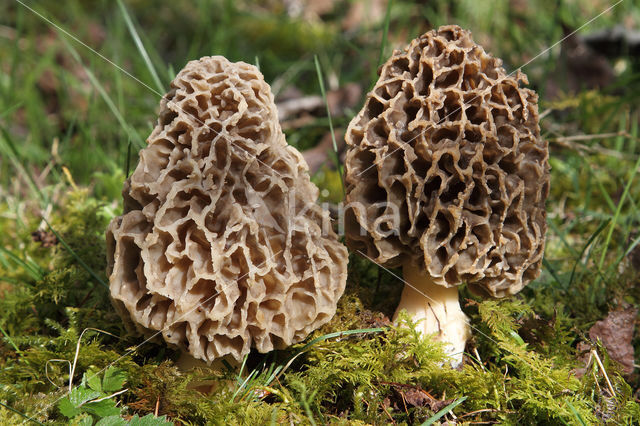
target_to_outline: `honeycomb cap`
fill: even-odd
[[[471,39],[471,33],[456,26],[445,26],[420,36],[402,51],[396,51],[380,70],[380,78],[368,96],[364,107],[351,122],[347,131],[346,179],[347,201],[346,223],[347,245],[378,262],[393,267],[411,261],[422,267],[437,284],[450,287],[466,281],[474,292],[499,297],[516,293],[539,274],[544,249],[546,226],[545,201],[549,191],[548,143],[541,138],[538,120],[537,95],[531,90],[519,87],[519,82],[527,83],[526,76],[519,71],[513,76],[506,74],[500,59],[493,58]]]
[[[279,124],[272,93],[257,68],[242,62],[231,63],[223,57],[215,56],[189,62],[171,83],[171,89],[161,101],[158,121],[140,155],[139,163],[124,187],[124,215],[114,218],[107,229],[108,267],[111,298],[116,309],[129,325],[148,336],[160,331],[164,340],[207,362],[228,354],[239,361],[254,347],[262,353],[291,345],[331,319],[345,287],[347,268],[347,253],[330,226],[328,214],[315,204],[319,190],[310,182],[307,165],[299,152],[287,144]]]

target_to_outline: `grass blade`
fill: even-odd
[[[7,340],[17,353],[21,356],[23,355],[19,348],[17,346],[8,334],[3,327],[0,326],[0,330]]]
[[[11,106],[2,112],[0,114],[0,118],[4,118],[4,117],[9,115],[13,112],[19,108],[23,105],[23,102],[18,102],[18,103],[12,106]]]
[[[0,127],[0,131],[2,135],[0,146],[0,151],[5,153],[17,171],[24,176],[30,189],[40,201],[42,205],[47,204],[48,200],[37,184],[32,175],[28,173],[25,167],[20,160],[20,156],[9,133],[4,127]]]
[[[464,396],[453,402],[438,412],[433,416],[428,419],[424,422],[423,422],[421,426],[429,426],[431,425],[450,412],[467,399],[468,397]]]
[[[315,65],[318,79],[322,96],[325,104],[333,146],[334,154],[334,161],[337,169],[339,173],[344,197],[346,193],[344,182],[343,171],[341,163],[340,164],[339,154],[335,137],[334,129],[329,105],[324,84],[324,80],[322,71],[317,55],[315,55],[314,58]]]
[[[378,67],[382,65],[384,61],[389,29],[390,21],[390,17],[393,0],[388,0],[387,5],[384,23],[382,36],[380,49],[378,63]]]
[[[37,264],[33,263],[28,263],[28,261],[23,260],[13,252],[3,247],[0,247],[0,253],[4,254],[16,264],[24,269],[29,275],[36,280],[40,280],[44,277],[44,272]]]
[[[569,408],[576,419],[580,425],[585,426],[587,426],[586,422],[584,420],[580,414],[572,404],[568,401],[566,403]]]
[[[560,239],[560,240],[565,247],[570,252],[572,256],[578,257],[579,255],[575,248],[570,244],[566,238],[567,233],[559,228],[553,220],[548,220],[548,225]]]
[[[640,166],[640,156],[634,165],[633,170],[629,179],[624,188],[624,190],[617,205],[615,212],[607,233],[603,249],[598,265],[598,269],[601,270],[605,260],[606,256],[613,234],[613,232],[619,220],[622,209],[630,190],[632,182],[633,182]]]
[[[577,257],[571,272],[570,278],[568,286],[570,287],[572,285],[574,278],[577,266],[580,262],[581,259],[588,248],[593,243],[595,239],[606,227],[609,224],[610,220],[607,220],[600,224],[600,225],[588,240]],[[585,262],[586,264],[586,259]]]
[[[618,268],[619,264],[637,247],[640,242],[640,236],[638,236],[638,237],[634,239],[624,253],[622,253],[616,262],[613,266],[614,270]]]
[[[242,378],[242,374],[246,365],[248,359],[248,355],[245,355],[243,359],[243,361],[239,370],[236,376],[236,380],[238,384],[241,384],[243,380]]]
[[[616,211],[616,206],[614,202],[606,190],[601,180],[597,180],[596,182],[599,189],[607,205],[613,213]]]
[[[123,129],[136,144],[139,148],[143,148],[145,145],[140,136],[128,124],[118,109],[115,104],[102,85],[92,72],[82,61],[78,53],[62,34],[59,36],[73,57],[83,68],[89,79],[94,87],[103,99]]]
[[[4,282],[15,285],[18,285],[22,282],[18,280],[13,278],[4,276],[0,276],[0,282]]]
[[[558,284],[562,284],[563,288],[568,287],[564,285],[564,284],[560,279],[555,269],[546,259],[547,258],[543,258],[542,261],[543,265],[549,272]]]
[[[252,370],[250,374],[244,380],[239,386],[237,390],[236,390],[231,398],[231,401],[235,401],[238,395],[247,385],[258,373],[258,371],[256,370]]]
[[[40,425],[44,426],[44,424],[35,419],[32,418],[28,416],[0,401],[0,405],[1,405],[11,411],[19,415],[25,419]]]
[[[154,66],[141,40],[133,22],[126,8],[122,2],[122,0],[117,0],[118,5],[123,15],[126,24],[138,50],[144,60],[145,63],[159,92],[163,93],[166,90],[161,82]]]

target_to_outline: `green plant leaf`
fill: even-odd
[[[156,417],[152,414],[148,414],[141,418],[136,415],[130,420],[129,425],[132,426],[172,426],[173,422],[167,420],[166,416]]]
[[[86,417],[82,417],[77,423],[74,424],[77,426],[90,426],[93,424],[93,420],[91,416],[87,415]]]
[[[104,417],[116,415],[120,415],[120,408],[117,407],[115,402],[112,398],[99,401],[95,402],[90,402],[81,407],[85,411],[99,417]]]
[[[83,412],[82,405],[91,400],[102,396],[102,393],[82,386],[79,386],[72,389],[70,393],[66,397],[62,399],[58,405],[59,410],[65,417],[72,418]]]
[[[104,417],[97,422],[95,426],[123,426],[127,425],[127,423],[124,419],[117,415],[114,415],[110,416]]]
[[[98,373],[93,372],[89,372],[84,374],[84,379],[89,387],[90,388],[96,391],[101,392],[103,391],[102,384],[102,382],[98,374]]]
[[[120,390],[123,386],[127,378],[125,371],[112,366],[106,370],[102,384],[103,391],[108,392],[114,392]]]

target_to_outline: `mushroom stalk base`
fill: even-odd
[[[468,319],[461,309],[458,299],[458,291],[456,287],[448,288],[434,283],[431,277],[425,274],[423,270],[410,262],[405,262],[403,269],[405,283],[400,302],[394,315],[394,322],[396,321],[401,310],[406,310],[413,321],[419,322],[415,326],[424,336],[433,335],[437,341],[445,342],[445,352],[449,356],[452,367],[456,367],[462,363],[462,358],[467,339],[470,335]]]
[[[180,356],[176,363],[179,370],[186,373],[196,368],[199,368],[205,371],[217,372],[221,371],[225,368],[221,359],[216,359],[209,365],[204,361],[193,357],[192,355],[185,351],[181,351]],[[199,381],[193,381],[188,384],[188,388],[196,390],[204,394],[210,394],[214,391],[219,388],[224,381],[218,380],[201,380]],[[235,365],[233,361],[231,365]]]

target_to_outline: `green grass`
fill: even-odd
[[[282,2],[208,1],[150,3],[137,0],[57,2],[29,1],[25,4],[62,28],[57,29],[14,0],[0,4],[0,332],[0,423],[68,423],[60,408],[70,382],[92,391],[81,379],[102,376],[113,362],[124,377],[123,393],[86,404],[119,408],[118,419],[157,413],[184,424],[219,423],[380,424],[384,423],[429,424],[449,420],[519,424],[630,424],[640,422],[636,397],[640,382],[637,375],[624,378],[601,344],[592,342],[606,370],[592,363],[580,379],[571,372],[585,366],[575,346],[588,339],[588,329],[614,308],[640,305],[640,286],[630,258],[640,243],[639,134],[640,65],[636,58],[619,57],[615,83],[611,87],[569,93],[563,55],[559,46],[524,67],[532,86],[540,93],[543,135],[550,140],[551,192],[548,203],[548,240],[542,275],[513,299],[484,302],[463,290],[466,311],[476,329],[468,364],[460,371],[441,367],[441,350],[406,328],[380,328],[370,321],[378,315],[391,315],[401,291],[397,279],[357,256],[351,256],[347,289],[335,318],[300,344],[283,351],[248,356],[241,370],[179,372],[174,364],[179,354],[157,342],[147,342],[126,332],[110,304],[107,289],[104,230],[109,220],[121,212],[121,187],[154,124],[160,97],[173,77],[189,59],[218,54],[258,65],[278,97],[294,88],[304,94],[322,96],[326,107],[286,133],[288,143],[301,150],[314,147],[329,130],[344,130],[377,78],[376,69],[392,51],[432,27],[454,22],[473,31],[475,38],[512,71],[564,36],[562,27],[577,28],[610,5],[604,2],[534,0],[520,10],[509,1],[479,2],[472,0],[421,2],[398,0],[382,4],[377,15],[346,25],[351,6],[361,0],[340,1],[321,19],[290,14]],[[640,27],[640,6],[627,0],[585,28],[589,32],[623,23]],[[364,90],[360,102],[341,113],[330,111],[326,94],[354,82]],[[314,180],[340,200],[339,172],[326,169]],[[190,382],[210,379],[227,384],[205,397],[189,387]],[[32,231],[55,231],[61,244],[49,249],[32,240]],[[409,405],[406,390],[426,391],[442,404]],[[76,423],[89,424],[100,417],[86,407],[65,411],[79,414]],[[50,360],[76,361],[73,378],[64,365]],[[615,134],[562,142],[564,136]],[[83,331],[93,327],[105,333],[88,333],[78,347]],[[616,395],[606,393],[609,379]],[[638,354],[640,340],[634,336],[633,344]]]

